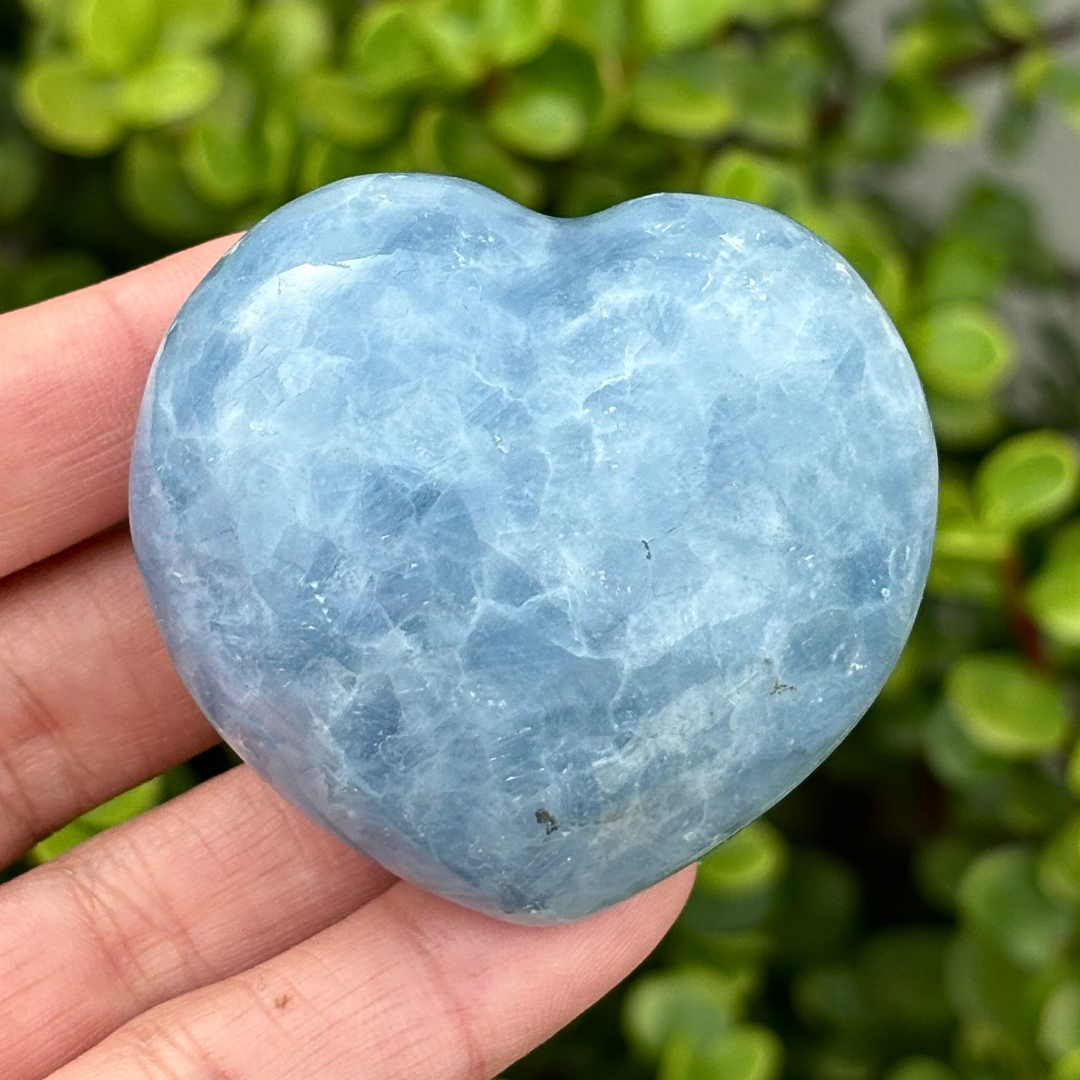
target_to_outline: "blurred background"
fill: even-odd
[[[1080,630],[1080,4],[1018,0],[381,0],[0,0],[0,307],[15,308],[135,266],[182,246],[247,225],[298,193],[359,171],[420,170],[470,177],[546,213],[579,216],[654,190],[703,192],[761,202],[795,217],[837,246],[865,277],[904,333],[927,389],[941,453],[942,507],[930,587],[912,640],[878,703],[828,763],[775,809],[706,858],[687,912],[644,968],[563,1033],[508,1071],[513,1080],[874,1080],[1080,1080],[1080,751],[1076,750]],[[9,876],[230,766],[220,748],[103,806],[34,848]]]

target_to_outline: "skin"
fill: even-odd
[[[579,923],[553,928],[514,927],[468,911],[413,888],[319,830],[242,766],[0,887],[0,1075],[7,1080],[232,1080],[413,1078],[460,1080],[491,1077],[561,1027],[632,970],[658,942],[686,900],[694,871],[685,871],[641,895]],[[234,239],[225,237],[89,289],[0,317],[0,694],[0,865],[92,806],[212,745],[218,737],[183,689],[159,638],[140,584],[124,520],[129,448],[142,389],[158,342],[183,299]]]

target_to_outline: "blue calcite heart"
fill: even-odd
[[[936,455],[920,385],[899,336],[871,292],[838,254],[794,222],[756,205],[694,195],[652,195],[580,221],[545,218],[469,182],[425,175],[372,175],[343,181],[296,200],[257,225],[210,273],[177,315],[155,362],[138,424],[131,478],[131,522],[137,556],[164,637],[187,686],[224,737],[276,788],[315,819],[396,873],[469,907],[519,921],[554,922],[581,917],[632,894],[698,857],[767,808],[822,761],[876,697],[909,632],[928,570],[936,503]]]

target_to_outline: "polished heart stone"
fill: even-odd
[[[257,225],[211,272],[180,311],[156,359],[138,424],[131,479],[131,522],[137,556],[166,643],[189,689],[225,738],[276,788],[315,819],[398,874],[472,908],[521,921],[554,922],[583,916],[632,894],[705,853],[800,782],[837,744],[877,695],[910,630],[928,569],[936,504],[935,451],[920,386],[898,334],[865,284],[836,252],[791,220],[755,205],[694,195],[651,195],[583,220],[547,219],[469,182],[423,175],[373,175],[343,181],[298,199]]]

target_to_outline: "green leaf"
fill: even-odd
[[[770,39],[765,50],[756,56],[729,49],[728,53],[736,67],[739,87],[739,129],[752,139],[784,147],[801,148],[808,144],[813,134],[818,95],[824,72],[818,42],[807,35],[790,33]]]
[[[1038,5],[1037,0],[979,0],[979,8],[983,18],[989,27],[998,34],[1013,41],[1021,41],[1037,34],[1039,30]]]
[[[17,104],[28,126],[45,145],[68,153],[92,156],[103,154],[115,149],[123,139],[124,131],[115,111],[115,87],[112,81],[96,77],[78,60],[56,57],[41,60],[31,65],[23,75],[18,85]]]
[[[1080,814],[1074,813],[1047,841],[1039,857],[1038,866],[1038,880],[1043,893],[1062,904],[1080,904]]]
[[[1066,781],[1069,788],[1073,795],[1080,799],[1080,742],[1077,742],[1074,746],[1069,758],[1066,774]]]
[[[150,134],[138,134],[127,143],[121,159],[121,190],[126,209],[154,234],[186,240],[206,239],[224,230],[220,215],[193,192],[184,175],[178,150],[172,142]]]
[[[1072,1051],[1056,1062],[1050,1074],[1050,1080],[1080,1080],[1080,1048]]]
[[[443,78],[456,90],[479,82],[488,68],[488,57],[483,36],[483,18],[480,0],[422,0],[417,9],[416,31],[436,63]]]
[[[1024,970],[985,940],[969,932],[963,932],[952,941],[946,961],[946,982],[950,1000],[959,1016],[968,1021],[997,1026],[1027,1044],[1033,1039],[1038,1021],[1040,1004],[1033,993],[1032,981]]]
[[[877,161],[892,162],[902,160],[913,153],[919,143],[919,134],[902,90],[891,81],[880,84],[871,83],[858,91],[849,109],[847,132],[850,151],[857,156]]]
[[[19,307],[34,304],[96,283],[106,276],[105,270],[97,258],[87,252],[61,250],[53,250],[28,260],[20,265],[11,297],[12,306]]]
[[[627,35],[627,20],[624,0],[562,0],[562,18],[559,29],[562,35],[589,50],[599,57],[611,58],[617,55],[624,47]]]
[[[1066,979],[1057,985],[1048,997],[1043,1009],[1038,1037],[1038,1046],[1048,1059],[1056,1061],[1080,1050],[1080,979]]]
[[[128,820],[159,804],[164,796],[165,785],[163,776],[158,776],[119,795],[85,814],[49,837],[35,845],[30,854],[31,862],[43,863],[55,858],[77,844],[101,831]]]
[[[346,48],[346,59],[351,68],[361,74],[374,93],[386,94],[417,87],[434,78],[439,73],[434,58],[417,30],[415,6],[411,0],[392,0],[365,8],[352,28]]]
[[[558,26],[562,13],[562,0],[485,0],[482,11],[481,33],[487,51],[495,62],[503,67],[522,63],[539,55],[550,43]]]
[[[651,51],[666,52],[701,43],[718,28],[736,15],[739,7],[751,6],[736,0],[641,0],[639,7],[642,32],[645,42]]]
[[[700,1055],[701,1069],[690,1074],[693,1080],[712,1080],[721,1076],[725,1080],[775,1080],[783,1065],[783,1045],[776,1033],[764,1025],[743,1023],[732,1026]]]
[[[1048,97],[1056,107],[1063,119],[1075,129],[1080,132],[1080,66],[1059,65],[1052,68],[1047,74],[1044,86]]]
[[[542,58],[512,74],[487,111],[487,125],[493,136],[510,149],[535,158],[553,160],[568,157],[581,146],[593,123],[599,119],[604,106],[604,89],[594,58],[580,47],[567,42],[557,42]]]
[[[978,518],[972,496],[966,484],[954,477],[944,477],[940,485],[938,522],[929,587],[932,592],[944,595],[959,595],[992,602],[998,598],[1001,587],[1001,562],[1012,553],[1012,542],[1008,533],[988,526]]]
[[[285,200],[292,191],[298,138],[296,127],[291,112],[285,107],[279,106],[266,110],[258,127],[258,135],[266,168],[262,188],[273,196],[278,204]]]
[[[316,130],[334,140],[348,146],[363,147],[375,145],[387,140],[402,126],[404,110],[402,101],[374,96],[367,85],[359,76],[333,72],[317,72],[306,76],[301,84],[299,97],[301,117]]]
[[[704,968],[685,968],[641,976],[633,982],[624,1000],[623,1025],[628,1039],[638,1052],[648,1059],[657,1060],[669,1039],[680,1033],[688,1037],[695,1052],[703,1051],[731,1026],[746,988],[745,983],[736,977],[725,977],[720,971]]]
[[[89,67],[103,75],[117,75],[129,70],[149,56],[157,38],[160,14],[156,0],[75,0],[70,13],[71,27],[78,51]]]
[[[419,112],[413,126],[409,143],[418,165],[422,170],[459,176],[488,186],[527,206],[539,206],[543,192],[542,181],[534,171],[491,141],[480,125],[470,117],[455,111],[432,108]]]
[[[160,13],[162,26],[160,40],[166,51],[196,51],[211,47],[227,39],[238,29],[245,14],[243,0],[156,0]]]
[[[117,104],[118,115],[130,126],[144,128],[156,127],[189,117],[209,106],[221,91],[224,81],[224,73],[219,63],[210,57],[187,54],[159,54],[147,65],[126,76],[121,83]]]
[[[895,317],[905,310],[909,272],[907,260],[887,224],[868,205],[852,200],[843,200],[826,205],[814,203],[801,208],[794,215],[798,221],[824,239],[843,254],[865,280],[886,309]]]
[[[935,776],[948,787],[962,791],[1002,787],[1006,776],[1006,766],[1000,757],[988,753],[972,740],[949,708],[941,707],[934,710],[927,719],[923,734],[924,745],[927,762]]]
[[[1021,532],[1053,520],[1066,511],[1075,501],[1080,488],[1080,456],[1073,441],[1056,431],[1045,430],[1019,434],[998,445],[981,464],[975,478],[975,489],[983,520],[996,527]]]
[[[646,44],[652,51],[665,52],[700,43],[725,24],[735,20],[753,25],[767,25],[783,18],[805,18],[817,14],[824,5],[822,0],[640,0],[641,31]]]
[[[733,68],[717,52],[692,54],[669,58],[652,58],[642,68],[630,88],[630,115],[645,130],[692,139],[714,138],[730,130],[738,117],[738,89]]]
[[[945,686],[946,702],[972,742],[990,753],[1013,759],[1031,758],[1055,749],[1060,745],[1068,724],[1062,690],[1054,681],[1032,670],[1019,658],[1010,654],[987,653],[964,657],[949,671]]]
[[[923,273],[923,297],[928,305],[946,304],[959,301],[986,302],[993,298],[1004,282],[1007,266],[1007,257],[1000,244],[991,242],[981,235],[957,229],[950,229],[938,236],[927,252]]]
[[[1080,522],[1073,522],[1056,533],[1045,561],[1030,583],[1026,592],[1026,602],[1029,610],[1042,630],[1059,642],[1066,645],[1080,645]]]
[[[493,135],[507,147],[534,158],[553,160],[568,157],[576,151],[584,139],[588,128],[588,119],[583,108],[573,95],[554,90],[544,89],[511,88],[495,103],[488,116],[488,125]]]
[[[998,389],[1008,377],[1012,369],[1014,348],[1008,332],[984,307],[967,304],[949,304],[933,309],[911,333],[911,346],[920,375],[930,389],[948,397],[971,400],[987,397]]]
[[[936,141],[946,143],[961,143],[970,140],[977,132],[976,118],[971,108],[962,96],[930,81],[915,80],[905,85],[907,105],[917,124],[927,136]]]
[[[257,9],[247,23],[244,35],[245,47],[257,70],[267,81],[287,83],[328,61],[333,44],[333,30],[329,11],[324,5],[313,0],[276,0]]]
[[[789,213],[809,203],[811,198],[808,182],[802,168],[798,165],[734,146],[718,154],[708,166],[702,181],[702,191],[707,194],[744,200]]]
[[[31,203],[37,191],[40,179],[40,168],[39,151],[24,135],[15,132],[0,136],[0,224],[5,224],[19,217]]]
[[[1005,845],[988,851],[975,860],[964,875],[959,891],[961,912],[971,930],[1022,969],[1036,973],[1057,960],[1068,942],[1074,922],[1069,913],[1049,900],[1037,887],[1035,875],[1036,862],[1034,853],[1024,845]]]
[[[249,131],[237,131],[229,125],[207,121],[196,125],[184,141],[182,153],[182,164],[185,175],[195,192],[210,203],[227,208],[239,206],[254,196],[259,190],[262,177],[263,161],[256,142]]]
[[[95,835],[96,831],[79,818],[38,843],[29,851],[29,860],[35,864],[41,864],[53,860],[83,841]]]
[[[721,895],[753,891],[776,882],[786,868],[788,853],[786,844],[780,832],[766,820],[759,818],[722,843],[702,859],[699,867],[696,888],[706,894]]]
[[[991,132],[991,141],[995,149],[1001,154],[1008,157],[1015,157],[1030,146],[1038,131],[1041,114],[1038,101],[1031,97],[1012,95],[1005,100],[995,117]]]
[[[990,398],[967,399],[938,394],[931,391],[927,395],[927,402],[937,441],[941,447],[952,450],[969,450],[983,448],[998,439],[1006,428],[1006,419],[995,401]]]
[[[83,815],[83,820],[96,830],[101,831],[126,821],[161,803],[164,791],[164,776],[157,776],[115,797]]]
[[[914,1055],[904,1059],[891,1068],[885,1075],[885,1080],[959,1080],[958,1075],[955,1071],[943,1062],[937,1059],[922,1055]]]

